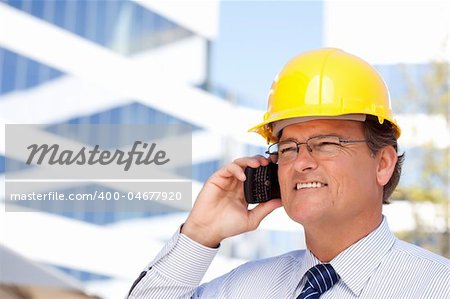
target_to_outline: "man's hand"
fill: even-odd
[[[208,247],[217,247],[223,239],[256,229],[264,218],[275,209],[281,206],[281,200],[277,199],[262,203],[251,210],[248,210],[248,206],[244,198],[243,183],[246,178],[244,172],[246,166],[254,167],[265,166],[270,162],[264,156],[255,156],[251,157],[240,158],[231,163],[226,165],[213,174],[205,183],[197,198],[192,210],[183,227],[181,232],[193,240]]]

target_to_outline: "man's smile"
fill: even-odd
[[[312,182],[307,182],[297,183],[294,188],[296,190],[308,189],[313,188],[320,188],[328,186],[328,184],[322,182],[316,181],[310,181]]]

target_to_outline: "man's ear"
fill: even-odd
[[[378,152],[377,157],[378,162],[377,173],[377,181],[380,186],[386,185],[392,176],[396,164],[398,159],[397,153],[393,146],[386,146]]]

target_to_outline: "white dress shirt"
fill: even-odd
[[[308,250],[297,250],[275,257],[249,262],[220,277],[199,286],[201,280],[218,250],[201,245],[178,232],[171,239],[152,262],[148,265],[131,292],[129,298],[272,298],[296,298],[301,291],[305,283],[304,275],[307,270],[321,262]],[[450,260],[432,253],[416,246],[397,239],[389,229],[386,219],[384,217],[381,225],[366,237],[360,240],[335,257],[330,263],[341,278],[331,289],[322,295],[320,299],[335,298],[339,299],[354,298],[439,298],[450,298]]]

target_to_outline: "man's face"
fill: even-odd
[[[295,221],[304,225],[313,224],[325,224],[348,223],[356,221],[362,221],[375,213],[381,213],[382,186],[377,183],[376,175],[377,167],[377,159],[370,151],[366,143],[359,142],[357,143],[346,143],[338,147],[337,154],[331,157],[314,158],[314,153],[307,152],[306,145],[301,145],[297,158],[291,162],[285,163],[279,163],[279,178],[283,205],[288,215]],[[365,140],[363,122],[340,120],[315,120],[291,125],[284,128],[280,140],[294,140],[298,142],[304,142],[310,138],[322,135],[334,135],[346,140]]]

